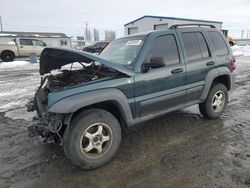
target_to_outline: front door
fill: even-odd
[[[19,52],[20,55],[23,56],[27,56],[31,53],[33,52],[35,53],[33,46],[32,39],[28,39],[22,38],[24,39],[20,39]]]
[[[144,68],[147,67],[147,69],[141,73],[136,74],[135,79],[135,97],[137,116],[138,117],[157,114],[162,113],[169,110],[177,107],[181,105],[185,102],[185,65],[183,59],[179,50],[179,43],[177,39],[174,30],[168,34],[159,36],[155,38],[146,56],[142,69],[146,69]],[[147,64],[153,66],[148,68]]]

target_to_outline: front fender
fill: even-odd
[[[132,122],[132,115],[131,110],[129,106],[129,102],[127,98],[120,90],[112,88],[113,89],[104,89],[82,93],[64,98],[53,105],[48,109],[48,112],[53,113],[68,114],[73,113],[82,108],[90,105],[95,104],[102,102],[109,101],[116,102],[114,103],[118,106],[125,121],[129,124]]]

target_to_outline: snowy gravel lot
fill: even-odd
[[[102,187],[228,187],[250,187],[250,53],[249,46],[243,47],[236,46],[232,49],[237,56],[236,85],[230,95],[229,104],[223,116],[217,120],[207,120],[200,116],[196,105],[182,110],[171,113],[163,117],[145,123],[136,129],[124,134],[121,147],[114,159],[108,164],[96,170],[86,171],[75,169],[66,158],[61,147],[51,144],[47,145],[43,144],[36,138],[27,138],[27,127],[30,123],[34,114],[26,112],[25,105],[34,94],[35,89],[39,84],[38,64],[32,64],[26,61],[17,61],[10,63],[0,63],[0,187]]]

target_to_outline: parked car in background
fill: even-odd
[[[102,52],[105,47],[110,43],[108,42],[95,42],[91,44],[90,45],[83,48],[82,50],[90,53],[98,53],[98,54]]]
[[[230,46],[234,46],[236,43],[235,39],[229,36],[228,35],[227,39],[230,45]]]
[[[31,53],[35,53],[38,55],[40,55],[42,51],[47,45],[42,41],[37,39],[25,38],[15,38],[15,39],[7,44],[0,44],[0,57],[2,61],[9,62],[13,61],[15,58],[16,57],[20,57],[27,56]]]
[[[228,101],[228,93],[232,88],[234,81],[235,59],[225,36],[213,26],[205,27],[180,27],[183,25],[175,25],[168,29],[136,34],[112,41],[99,56],[88,53],[74,50],[50,48],[46,48],[41,54],[40,63],[41,84],[35,94],[35,98],[27,106],[29,111],[36,110],[40,119],[28,128],[31,137],[38,135],[42,136],[47,142],[55,142],[63,145],[66,154],[73,164],[84,169],[96,168],[110,161],[117,151],[121,142],[122,132],[134,125],[167,113],[176,110],[197,104],[199,105],[200,113],[205,117],[211,119],[219,118],[226,108]],[[55,73],[51,73],[52,70],[59,69],[67,64],[72,64],[70,69]],[[83,66],[79,69],[71,69],[76,61]]]

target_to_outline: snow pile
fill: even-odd
[[[243,46],[235,45],[231,47],[232,51],[234,56],[250,56],[250,47],[249,45]]]
[[[28,61],[14,61],[12,62],[4,62],[0,63],[0,69],[7,68],[12,68],[21,67],[32,64]]]

